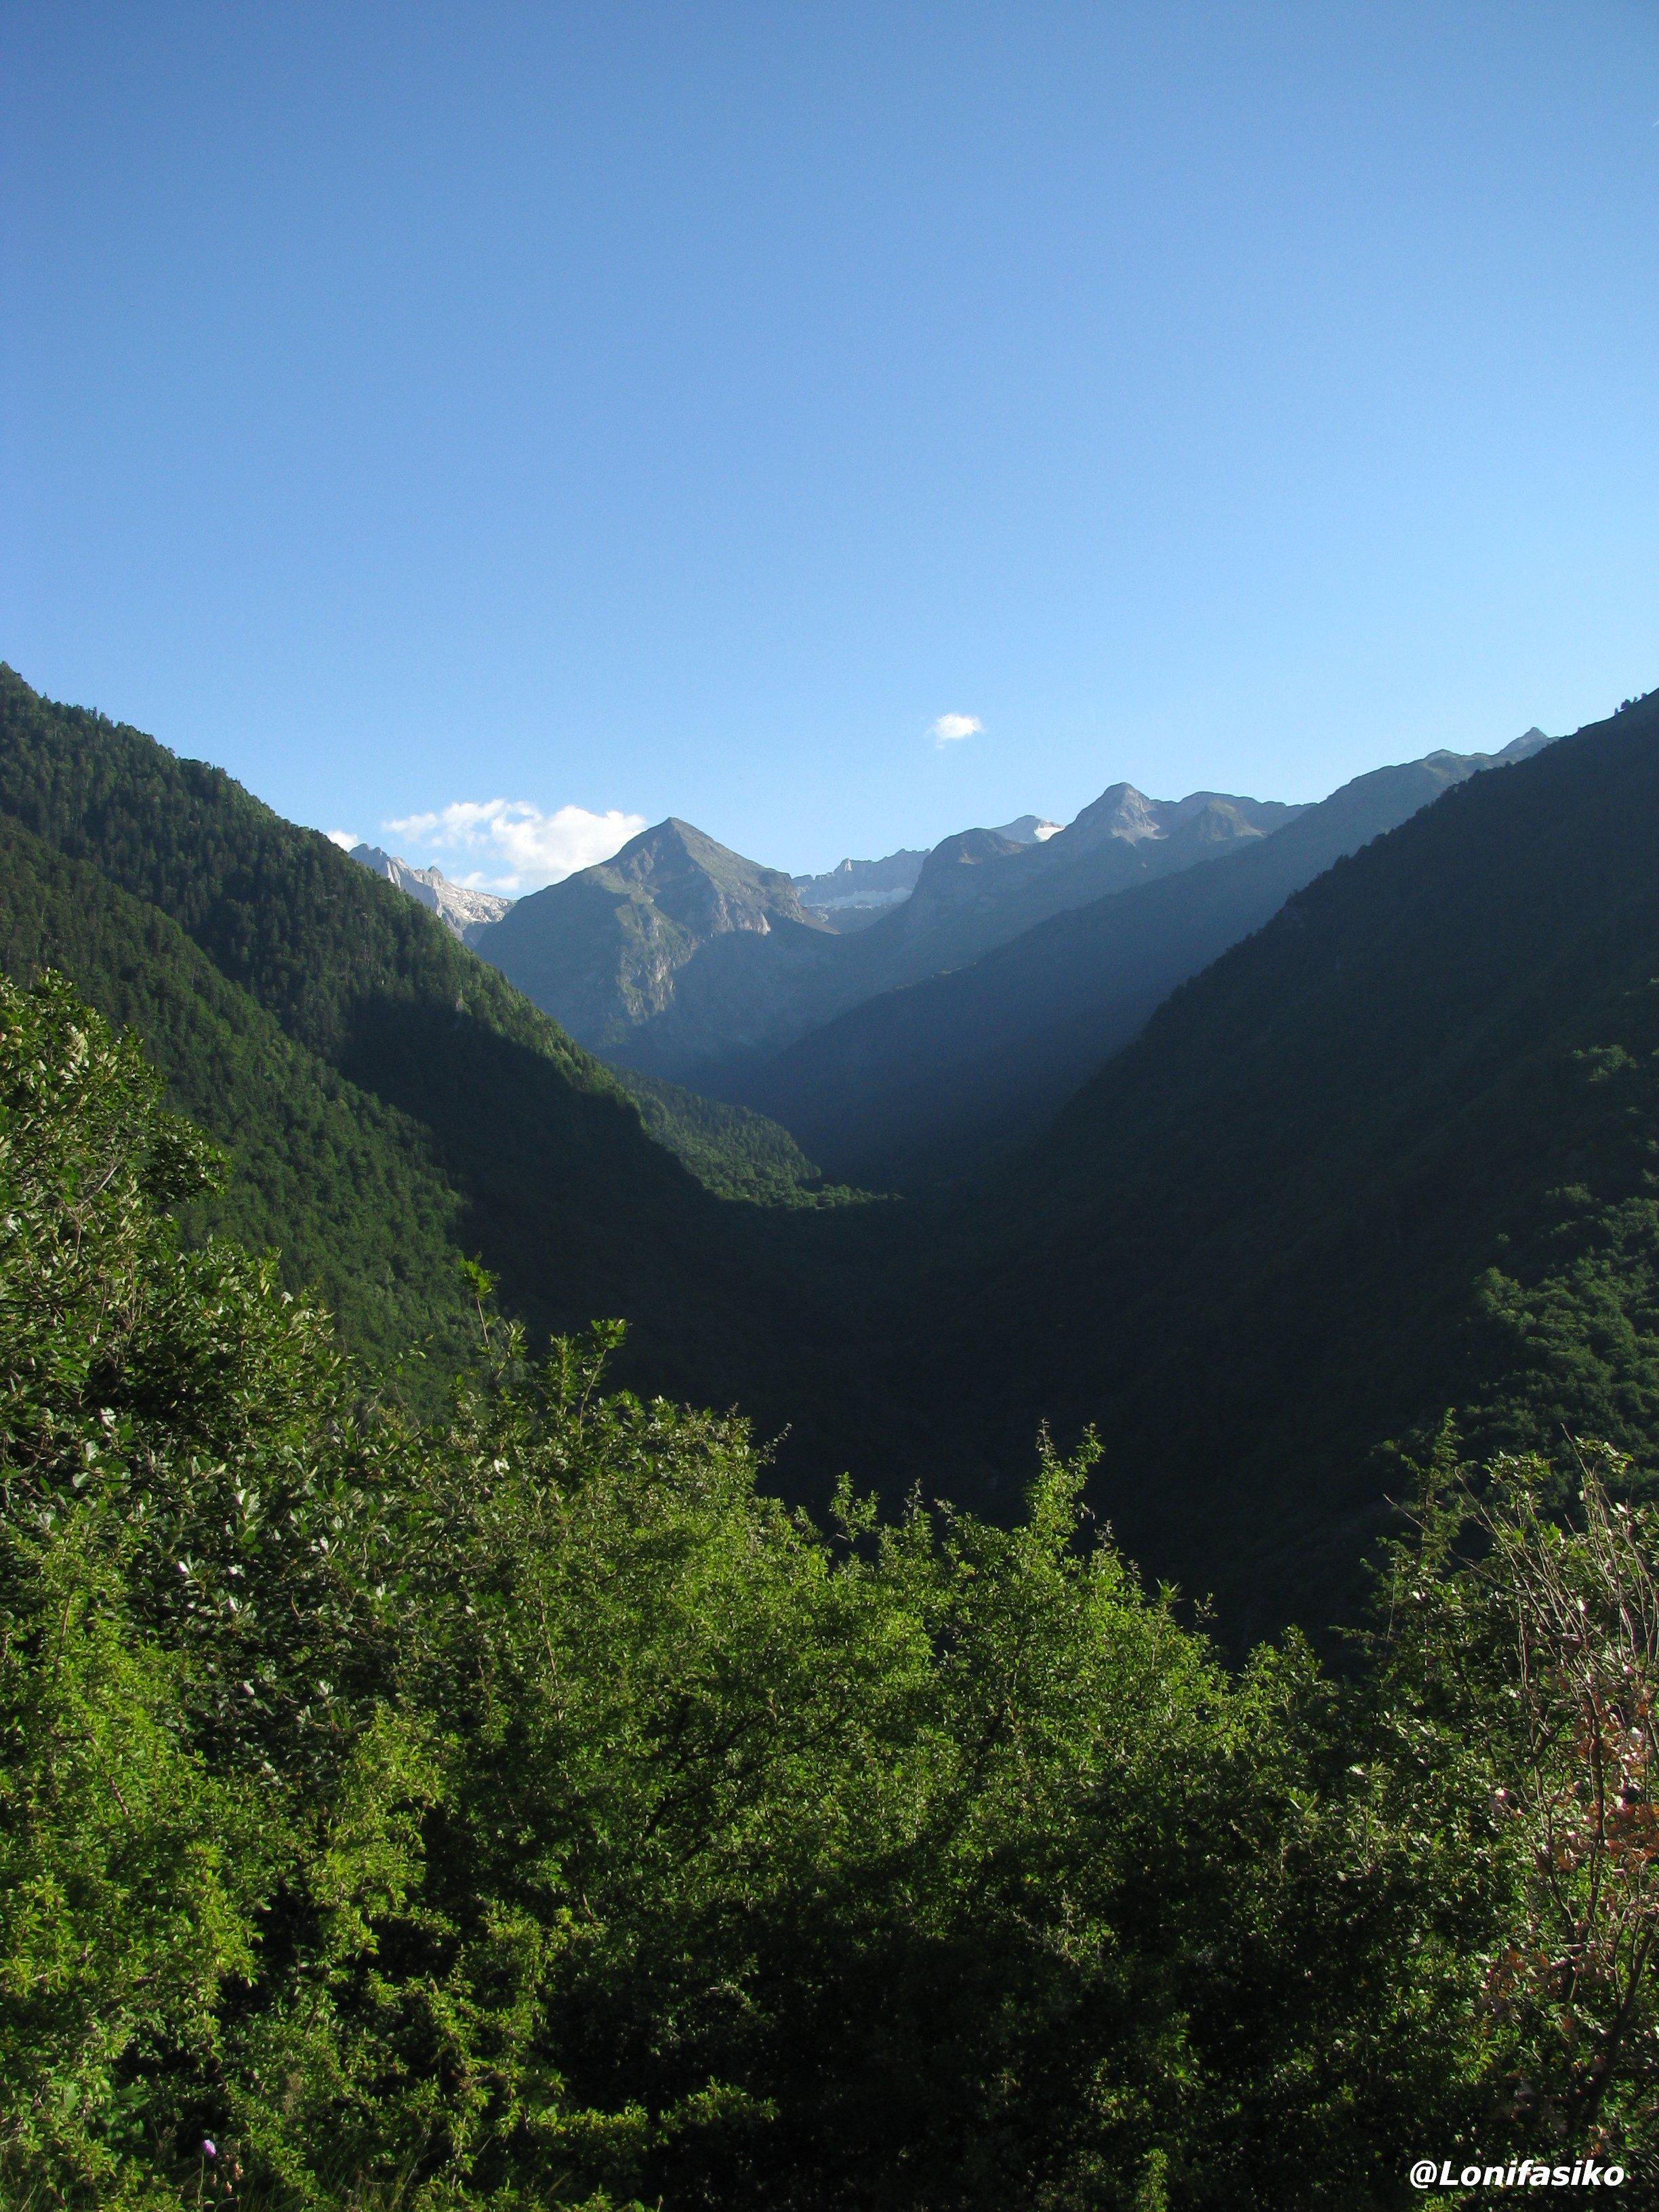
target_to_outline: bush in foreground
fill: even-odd
[[[1656,1525],[1616,1504],[1617,1465],[1588,1458],[1576,1529],[1543,1517],[1535,1465],[1508,1462],[1474,1495],[1448,1463],[1392,1564],[1363,1667],[1334,1682],[1295,1642],[1231,1673],[1087,1522],[1082,1463],[1042,1457],[1024,1523],[1010,1531],[919,1506],[891,1525],[847,1492],[826,1534],[766,1496],[741,1423],[602,1393],[607,1329],[536,1363],[481,1300],[478,1354],[442,1421],[419,1423],[369,1393],[268,1263],[225,1246],[182,1252],[167,1211],[216,1170],[138,1059],[52,981],[0,1000],[0,2172],[9,2201],[64,2206],[866,2208],[1355,2207],[1405,2201],[1409,2159],[1601,2147],[1643,2171],[1653,2154],[1655,1866]]]

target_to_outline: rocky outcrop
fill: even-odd
[[[928,856],[925,849],[902,849],[875,861],[844,858],[835,869],[821,875],[796,876],[791,879],[805,908],[841,932],[864,927],[908,896]]]
[[[471,943],[471,932],[500,921],[515,902],[509,898],[453,884],[437,869],[415,869],[399,857],[363,842],[350,849],[349,857],[397,885],[417,902],[435,912],[453,934],[464,942]]]

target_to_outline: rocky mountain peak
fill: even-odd
[[[1168,804],[1152,800],[1129,783],[1121,782],[1109,787],[1048,843],[1049,851],[1079,853],[1112,838],[1132,844],[1168,835]]]
[[[757,864],[718,843],[690,823],[672,817],[636,836],[612,859],[567,880],[573,885],[591,884],[612,893],[645,900],[660,914],[700,940],[735,929],[767,931],[780,919],[821,927],[805,908],[787,873]]]

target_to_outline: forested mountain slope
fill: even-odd
[[[734,1094],[782,1121],[833,1173],[884,1187],[913,1187],[960,1174],[1038,1132],[1073,1091],[1124,1044],[1174,988],[1267,920],[1291,892],[1480,769],[1527,757],[1549,741],[1535,729],[1498,756],[1442,753],[1360,776],[1270,835],[1226,843],[1220,856],[1057,915],[969,965],[866,1001],[741,1077]],[[1184,825],[1200,830],[1216,811],[1208,808]]]
[[[1269,925],[1177,993],[1022,1159],[958,1207],[955,1240],[905,1291],[904,1366],[927,1377],[941,1483],[962,1495],[994,1486],[1040,1416],[1064,1438],[1093,1421],[1106,1447],[1097,1502],[1150,1568],[1218,1593],[1235,1631],[1287,1617],[1328,1620],[1351,1589],[1355,1561],[1404,1477],[1372,1450],[1455,1409],[1473,1443],[1559,1445],[1564,1431],[1605,1436],[1653,1461],[1659,1434],[1659,695],[1499,773],[1474,777],[1299,893]]]
[[[230,983],[170,917],[118,889],[86,862],[70,860],[0,815],[0,971],[23,982],[51,968],[71,977],[82,996],[118,1029],[134,1030],[167,1083],[172,1101],[226,1150],[231,1170],[220,1194],[191,1202],[188,1227],[230,1236],[254,1249],[277,1249],[287,1287],[325,1295],[348,1340],[373,1355],[398,1357],[428,1335],[440,1364],[453,1358],[468,1338],[466,1286],[454,1260],[463,1206],[423,1127],[356,1086],[286,1034],[249,994]]]
[[[21,857],[9,928],[17,969],[58,958],[96,1004],[138,1028],[185,1103],[221,1141],[284,1160],[264,1176],[270,1218],[239,1219],[242,1233],[294,1246],[307,1267],[337,1237],[327,1280],[345,1318],[365,1310],[346,1283],[359,1260],[371,1281],[385,1276],[383,1243],[404,1223],[412,1278],[476,1252],[500,1278],[506,1303],[538,1328],[580,1326],[597,1315],[624,1316],[635,1324],[632,1371],[649,1384],[729,1401],[752,1376],[783,1290],[761,1286],[772,1245],[758,1209],[721,1203],[650,1136],[615,1079],[421,908],[317,835],[283,821],[217,769],[178,758],[137,731],[40,699],[9,669],[0,673],[0,814],[118,892]],[[404,1315],[404,1337],[453,1297],[421,1288]],[[337,1160],[307,1193],[303,1157],[314,1142]],[[730,1132],[687,1130],[688,1144],[711,1157]]]

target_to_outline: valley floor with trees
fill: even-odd
[[[1446,1437],[1345,1665],[1327,1668],[1293,1633],[1233,1668],[1136,1574],[1083,1508],[1088,1457],[1043,1457],[1023,1519],[1003,1528],[938,1506],[886,1516],[846,1488],[826,1530],[762,1492],[750,1435],[733,1419],[606,1391],[607,1329],[533,1360],[473,1269],[474,1349],[441,1411],[411,1411],[341,1352],[328,1319],[234,1243],[183,1245],[173,1219],[223,1172],[210,1146],[167,1110],[139,1051],[51,978],[0,988],[0,2185],[8,2204],[87,2208],[798,2209],[802,2212],[1066,2212],[1405,2203],[1411,2162],[1611,2161],[1638,2191],[1659,2180],[1659,2017],[1651,1978],[1659,1923],[1659,1518],[1605,1448],[1464,1468]],[[1539,1498],[1566,1472],[1571,1510],[1547,1519]]]

